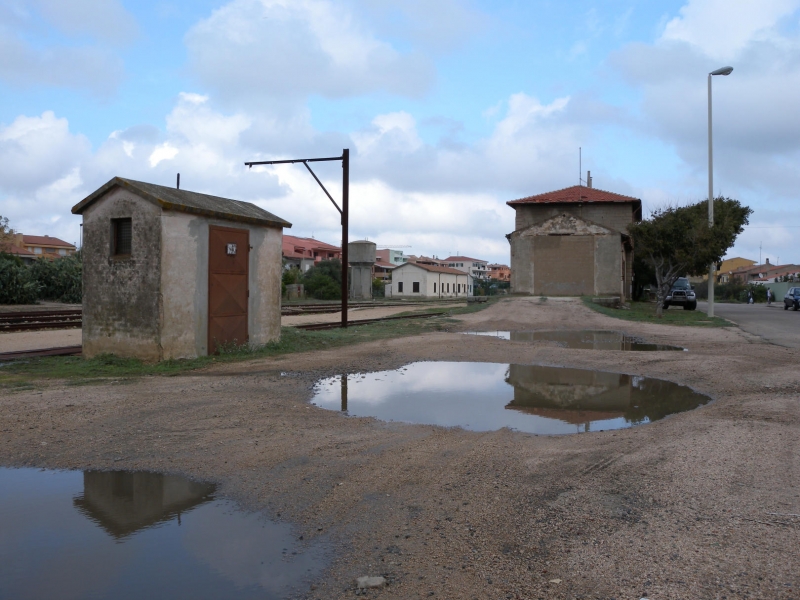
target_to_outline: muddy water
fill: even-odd
[[[289,524],[270,521],[259,514],[241,512],[232,502],[216,496],[214,484],[196,482],[181,477],[150,473],[50,471],[0,468],[0,598],[118,599],[167,598],[218,599],[283,598],[321,572],[325,556],[322,546],[306,546],[296,541]]]
[[[420,362],[410,364],[397,370],[333,377],[321,380],[316,385],[313,403],[328,409],[345,411],[350,415],[375,417],[384,420],[460,427],[478,431],[496,430],[505,427],[536,434],[565,434],[624,428],[652,422],[671,414],[694,409],[708,402],[710,398],[683,386],[663,380],[581,369],[488,363]]]
[[[552,331],[478,331],[463,332],[468,335],[489,336],[519,342],[551,342],[563,347],[575,349],[637,351],[684,351],[682,347],[669,345],[648,343],[641,340],[616,331],[592,330],[554,330]]]

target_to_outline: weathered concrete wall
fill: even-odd
[[[162,232],[163,248],[161,272],[161,301],[162,309],[161,358],[190,358],[207,354],[208,298],[208,221],[203,218],[177,212],[164,212],[160,221]]]
[[[281,329],[281,286],[282,264],[282,229],[262,227],[249,226],[251,251],[249,269],[249,286],[250,292],[248,325],[250,346],[256,346],[280,339]],[[227,226],[238,226],[229,222]]]
[[[619,296],[622,288],[622,253],[620,237],[616,235],[609,235],[605,236],[595,236],[595,268],[594,295],[603,296]]]
[[[534,280],[534,294],[561,296],[575,296],[594,293],[595,258],[594,251],[594,235],[541,235],[533,238],[534,260],[536,267],[536,276]]]
[[[372,300],[372,269],[370,266],[352,265],[349,271],[349,296],[352,299],[367,300]]]
[[[87,357],[108,353],[154,361],[160,359],[159,340],[159,299],[161,242],[160,208],[123,189],[114,189],[102,200],[90,206],[83,212],[83,354]],[[111,244],[112,226],[110,221],[115,218],[132,218],[132,244],[130,257],[113,258]]]
[[[516,206],[515,230],[522,230],[564,213],[586,220],[622,233],[627,233],[627,226],[633,222],[633,208],[631,203],[588,203],[583,205],[559,204],[536,204]]]
[[[209,226],[214,225],[249,230],[250,247],[248,268],[249,274],[248,326],[249,344],[256,346],[280,338],[281,281],[282,269],[281,252],[282,230],[209,219],[178,212],[165,212],[161,220],[164,244],[162,263],[162,323],[161,344],[162,358],[183,358],[208,355],[208,274]]]

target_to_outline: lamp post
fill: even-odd
[[[708,217],[709,227],[713,227],[714,223],[713,206],[713,154],[712,121],[712,76],[720,75],[727,76],[733,71],[733,67],[727,66],[708,73]],[[713,261],[709,266],[708,289],[708,317],[714,317],[714,300],[715,264]]]

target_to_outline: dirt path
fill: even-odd
[[[0,464],[57,468],[143,469],[178,472],[219,482],[223,492],[249,506],[295,522],[307,541],[322,536],[335,547],[331,569],[308,598],[352,598],[355,576],[387,574],[391,585],[368,595],[383,598],[751,598],[800,598],[799,532],[800,514],[800,381],[796,351],[767,344],[735,328],[699,330],[621,321],[589,311],[581,303],[520,298],[501,302],[481,312],[463,316],[453,330],[596,328],[621,330],[651,341],[685,346],[690,352],[631,352],[571,350],[546,343],[522,343],[444,332],[319,352],[235,364],[185,376],[80,387],[55,385],[36,391],[5,393],[0,400]],[[482,433],[348,417],[309,405],[314,380],[323,376],[394,368],[418,360],[480,361],[594,368],[663,378],[692,386],[716,399],[705,407],[633,429],[558,437],[534,436],[506,430]]]
[[[56,330],[29,331],[6,333],[0,333],[0,352],[8,352],[79,345],[82,343],[82,333],[81,329],[60,329]]]

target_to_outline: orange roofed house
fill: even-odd
[[[75,245],[66,242],[60,239],[46,235],[42,236],[26,235],[18,233],[14,234],[10,244],[4,251],[16,255],[25,262],[31,262],[42,257],[53,259],[74,254],[77,249]]]
[[[283,235],[282,250],[282,255],[287,267],[294,267],[299,269],[304,273],[311,267],[320,261],[324,260],[328,260],[336,258],[341,260],[341,248],[312,238],[304,238],[287,235]]]
[[[642,220],[641,199],[584,186],[574,186],[507,202],[516,212],[515,231],[507,236],[511,246],[511,290],[515,293],[561,296],[593,295],[598,296],[617,296],[623,299],[630,299],[632,288],[633,241],[627,232],[628,225]]]

